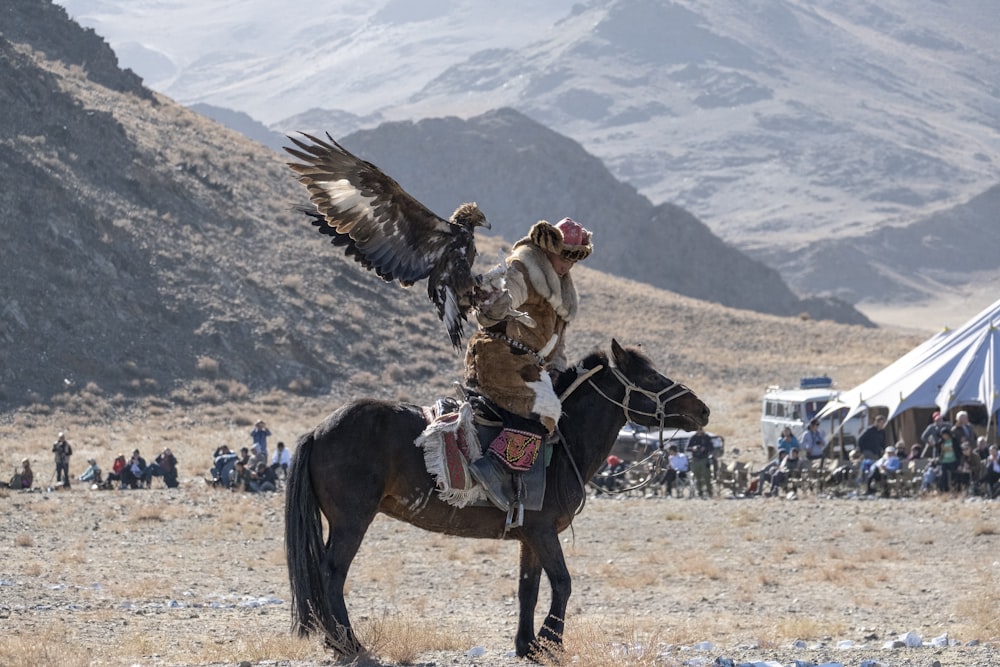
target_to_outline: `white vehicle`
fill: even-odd
[[[803,378],[798,389],[782,389],[774,386],[767,390],[763,399],[761,421],[762,444],[769,457],[775,454],[778,439],[786,426],[791,428],[792,432],[800,441],[809,423],[829,401],[837,398],[839,393],[832,385],[832,379],[825,377]],[[858,414],[842,425],[842,416],[848,412],[846,408],[822,419],[820,427],[829,444],[827,455],[834,458],[845,456],[856,446],[858,438],[866,425],[864,415]]]
[[[695,432],[672,428],[661,430],[655,428],[651,428],[628,422],[620,431],[613,448],[612,453],[626,460],[633,460],[644,457],[661,447],[665,450],[671,445],[677,446],[680,452],[686,451],[688,441]],[[721,457],[725,450],[725,442],[722,436],[706,431],[712,441],[716,457]]]

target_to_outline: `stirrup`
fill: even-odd
[[[524,505],[523,501],[524,495],[524,483],[521,475],[517,475],[515,479],[516,486],[515,497],[508,508],[505,523],[504,533],[508,532],[511,528],[517,528],[523,526],[524,516]]]
[[[505,523],[505,533],[511,529],[523,526],[524,514],[524,504],[519,498],[516,502],[511,504],[507,512]]]

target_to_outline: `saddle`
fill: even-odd
[[[469,470],[471,464],[487,453],[481,443],[492,443],[503,429],[503,424],[489,407],[473,396],[463,402],[453,398],[440,399],[432,406],[422,408],[427,425],[414,444],[423,449],[426,468],[436,482],[439,498],[455,507],[480,506],[493,506],[481,485],[475,481]],[[551,443],[545,441],[541,456],[537,456],[527,469],[519,474],[518,502],[525,510],[537,511],[541,509],[545,491],[545,468],[551,456]]]

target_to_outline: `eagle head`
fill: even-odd
[[[476,203],[462,203],[454,212],[451,216],[450,221],[467,229],[471,232],[477,227],[483,227],[491,230],[491,226],[483,213]]]

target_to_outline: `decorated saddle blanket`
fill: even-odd
[[[468,401],[463,403],[438,401],[435,406],[422,408],[428,425],[415,441],[415,445],[423,449],[426,468],[437,484],[439,496],[443,501],[460,508],[472,505],[492,506],[485,493],[469,472],[469,464],[479,459],[486,448],[480,445],[481,439],[495,438],[500,429],[477,428],[473,407]],[[537,456],[529,468],[519,474],[523,487],[521,501],[527,510],[541,510],[545,487],[545,467],[548,456]]]

